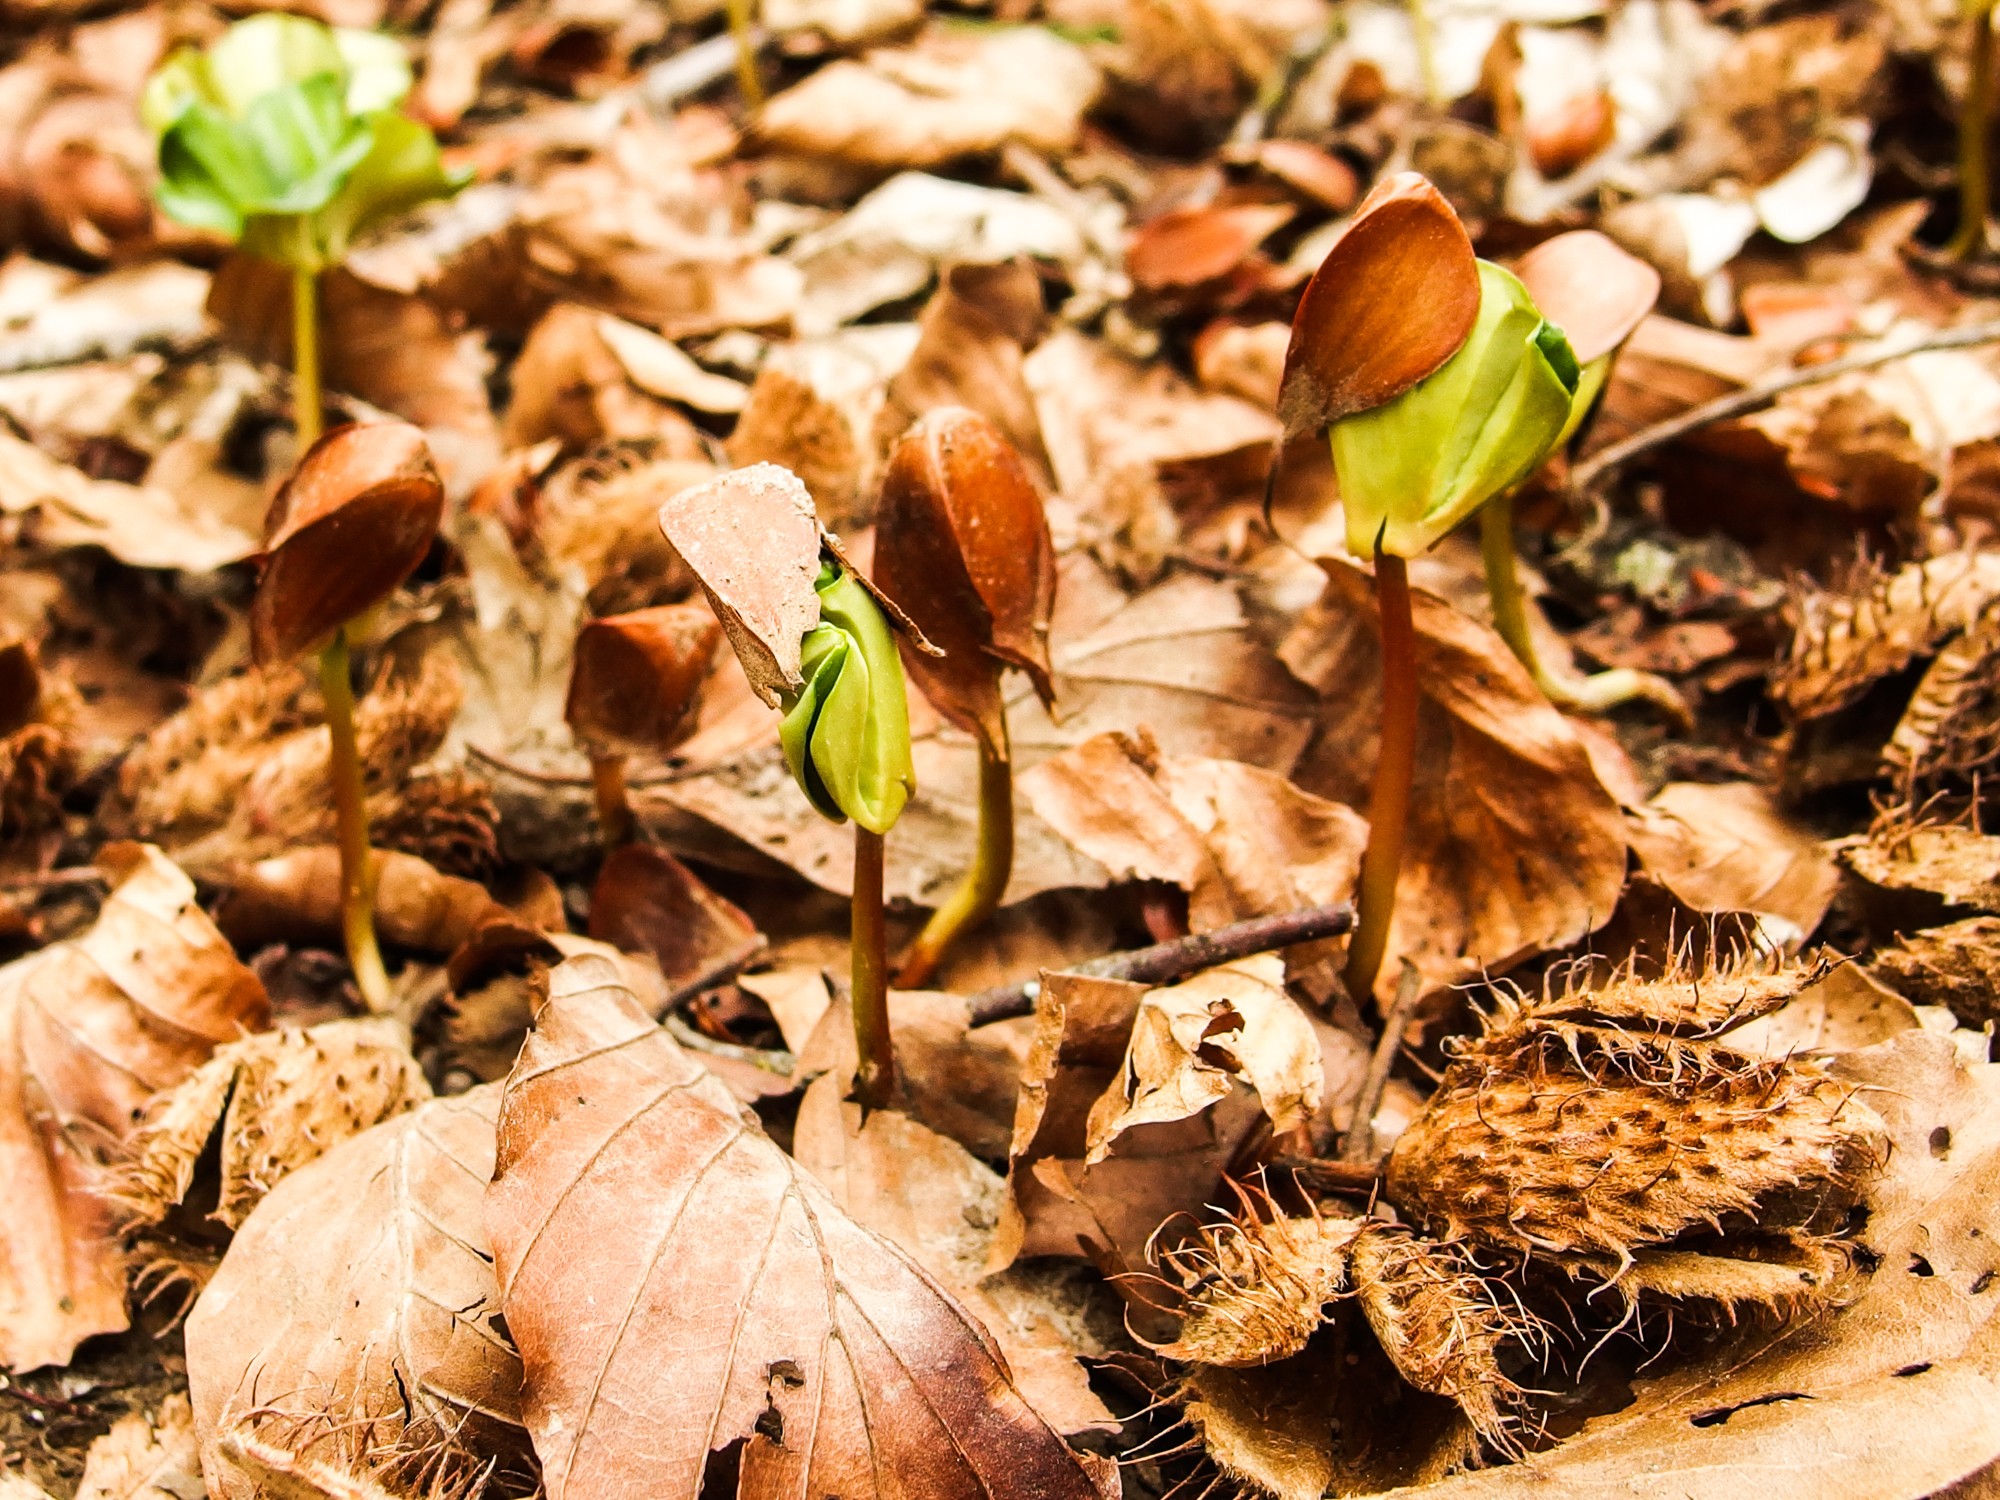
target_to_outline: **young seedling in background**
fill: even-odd
[[[1428,180],[1403,172],[1377,185],[1308,285],[1295,318],[1279,402],[1288,433],[1328,430],[1352,553],[1374,559],[1383,656],[1381,747],[1369,804],[1370,830],[1345,978],[1357,1002],[1372,993],[1387,945],[1413,781],[1419,704],[1414,629],[1406,564],[1493,498],[1516,487],[1551,451],[1568,421],[1580,373],[1562,333],[1543,318],[1513,274],[1477,258],[1456,215]]]
[[[895,446],[888,461],[877,519],[873,572],[876,582],[945,653],[940,659],[904,643],[904,665],[942,716],[975,737],[979,756],[978,836],[974,862],[962,884],[934,914],[902,961],[896,981],[901,988],[920,988],[932,978],[954,940],[997,910],[1011,875],[1014,845],[1012,764],[1000,678],[1009,665],[1025,670],[1045,705],[1054,703],[1047,635],[1056,579],[1054,552],[1041,499],[1018,453],[989,419],[962,408],[941,408],[920,419]]]
[[[722,631],[711,612],[698,605],[668,605],[587,622],[577,637],[566,705],[566,722],[591,758],[597,813],[607,853],[631,841],[636,829],[626,790],[625,763],[631,755],[663,754],[684,738]]]
[[[1532,250],[1516,266],[1517,276],[1542,314],[1565,333],[1581,371],[1568,419],[1555,447],[1566,447],[1582,427],[1603,392],[1619,348],[1655,304],[1661,287],[1658,272],[1594,230],[1562,233]],[[1672,685],[1657,676],[1629,669],[1614,669],[1578,679],[1554,674],[1540,659],[1529,630],[1528,606],[1518,576],[1514,535],[1514,490],[1495,495],[1480,511],[1482,551],[1496,628],[1552,703],[1594,713],[1637,698],[1653,702],[1683,723],[1689,718],[1686,705]]]
[[[887,969],[883,903],[883,840],[914,790],[904,677],[891,625],[881,605],[819,527],[810,496],[795,475],[775,465],[760,463],[675,495],[660,511],[661,528],[703,587],[755,691],[783,712],[779,735],[789,769],[815,809],[832,820],[855,822],[851,917],[851,1003],[858,1058],[855,1094],[867,1108],[885,1108],[895,1096],[895,1074],[887,1004]]]
[[[1991,168],[1988,152],[1994,89],[1994,0],[1960,0],[1970,33],[1968,82],[1959,118],[1958,176],[1960,209],[1958,226],[1944,248],[1947,256],[1962,260],[1977,258],[1987,250]]]
[[[762,107],[765,98],[758,72],[753,11],[755,0],[727,0],[728,24],[736,46],[738,83],[746,106],[753,111]]]
[[[375,873],[368,842],[365,781],[356,737],[347,634],[351,623],[391,595],[425,557],[443,517],[444,493],[422,433],[406,423],[343,426],[308,449],[267,515],[263,570],[249,618],[253,656],[260,667],[271,668],[316,650],[330,736],[330,766],[341,860],[343,934],[358,988],[371,1012],[389,1009],[390,987],[374,930]]]
[[[389,37],[273,12],[236,22],[206,50],[177,50],[147,80],[139,108],[157,144],[160,206],[179,222],[225,235],[250,253],[290,268],[292,277],[296,425],[301,453],[317,441],[322,423],[317,328],[317,276],[342,259],[355,235],[417,204],[455,191],[463,180],[444,171],[432,132],[397,109],[411,87],[412,75],[401,45]]]

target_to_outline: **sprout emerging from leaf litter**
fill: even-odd
[[[1014,845],[1012,769],[1001,677],[1008,666],[1025,671],[1045,704],[1054,703],[1047,634],[1056,580],[1054,552],[1041,499],[1018,453],[990,420],[963,408],[943,408],[927,414],[906,433],[890,454],[879,507],[873,571],[877,583],[945,653],[937,658],[904,641],[903,661],[920,688],[946,719],[975,737],[980,764],[978,839],[974,863],[962,884],[933,916],[904,958],[896,982],[907,989],[921,987],[935,974],[954,940],[989,917],[1002,899],[1011,874]]]

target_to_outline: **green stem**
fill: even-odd
[[[1991,7],[1980,9],[1972,18],[1970,77],[1960,117],[1959,160],[1960,221],[1944,253],[1959,259],[1973,259],[1985,251],[1990,202],[1990,170],[1988,151],[1994,84],[1994,21]]]
[[[858,1057],[855,1096],[865,1109],[887,1109],[895,1096],[895,1071],[887,999],[886,968],[886,940],[883,905],[884,839],[856,824],[851,911],[851,1006]]]
[[[1377,548],[1375,577],[1381,635],[1383,688],[1380,742],[1369,807],[1370,835],[1360,874],[1356,927],[1349,948],[1344,984],[1357,1004],[1370,998],[1386,951],[1403,849],[1415,766],[1419,703],[1414,625],[1405,559]]]
[[[344,626],[320,652],[319,667],[331,745],[330,770],[335,802],[341,866],[341,907],[343,932],[350,962],[361,995],[371,1013],[380,1014],[389,1010],[391,996],[389,981],[377,942],[374,923],[376,872],[369,846],[364,781],[356,733],[346,632]]]
[[[944,904],[938,908],[903,958],[895,983],[899,989],[921,989],[933,978],[952,944],[967,931],[984,922],[998,908],[1010,879],[1014,852],[1014,817],[1011,766],[1004,727],[999,745],[989,744],[982,735],[979,747],[979,811],[975,860],[963,881]]]
[[[752,110],[762,108],[765,98],[758,73],[756,51],[752,35],[753,21],[752,8],[753,0],[727,0],[727,11],[730,30],[736,41],[738,82],[745,104]]]
[[[592,757],[591,768],[596,811],[604,850],[608,852],[632,841],[636,827],[627,792],[624,755]]]
[[[1544,695],[1558,707],[1597,714],[1634,699],[1651,702],[1684,727],[1693,723],[1686,701],[1670,682],[1653,674],[1621,667],[1582,677],[1559,676],[1542,662],[1532,637],[1525,591],[1520,583],[1514,542],[1513,495],[1505,494],[1490,500],[1480,511],[1482,556],[1495,627]]]
[[[1421,82],[1426,101],[1433,109],[1442,109],[1446,104],[1436,62],[1435,32],[1429,12],[1427,0],[1408,0],[1417,54]]]
[[[302,455],[322,434],[322,391],[320,377],[316,273],[300,268],[292,272],[295,423],[298,450]]]

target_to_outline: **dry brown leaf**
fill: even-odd
[[[1057,152],[1072,145],[1100,83],[1097,70],[1081,49],[1038,26],[972,32],[933,28],[911,46],[870,52],[861,60],[838,60],[771,100],[756,118],[759,142],[775,150],[830,158],[885,173],[905,167],[930,168],[1016,142],[1041,152]]]
[[[0,1366],[22,1369],[66,1361],[82,1338],[126,1328],[126,1257],[116,1238],[117,1220],[107,1166],[155,1093],[176,1084],[208,1057],[212,1049],[268,1022],[265,992],[197,905],[193,883],[155,848],[130,844],[108,846],[97,859],[115,883],[94,926],[82,936],[8,965],[0,992],[0,1177],[16,1210],[0,1221]]]
[[[521,1371],[502,1319],[482,1217],[483,1195],[493,1167],[494,1126],[501,1090],[494,1085],[436,1101],[356,1137],[285,1179],[246,1220],[187,1322],[188,1377],[209,1492],[219,1500],[245,1500],[268,1492],[251,1477],[264,1477],[230,1456],[231,1438],[269,1436],[298,1449],[345,1436],[377,1457],[403,1460],[401,1478],[418,1490],[432,1479],[463,1480],[492,1458],[496,1491],[516,1494],[531,1471],[519,1412]]]
[[[54,547],[99,546],[132,567],[207,572],[248,558],[259,549],[256,537],[228,522],[187,507],[183,498],[159,487],[92,478],[7,433],[0,433],[0,511],[13,516],[33,512],[39,539]]]
[[[1736,1500],[1750,1492],[1818,1500],[1920,1500],[1980,1469],[2000,1454],[2000,1387],[1988,1289],[2000,1269],[1990,1185],[2000,1144],[2000,1065],[1962,1063],[1948,1038],[1913,1032],[1840,1059],[1836,1068],[1886,1120],[1890,1138],[1883,1172],[1866,1187],[1863,1280],[1838,1306],[1782,1324],[1748,1323],[1675,1368],[1634,1382],[1635,1401],[1522,1464],[1411,1490],[1412,1500],[1524,1500],[1558,1492],[1568,1500],[1623,1500],[1637,1483],[1688,1500]]]
[[[354,1135],[417,1106],[430,1097],[430,1087],[410,1050],[407,1028],[393,1021],[360,1018],[264,1032],[219,1048],[206,1063],[152,1103],[131,1144],[132,1159],[119,1193],[140,1225],[156,1225],[186,1201],[213,1143],[220,1180],[211,1217],[233,1231],[278,1182]]]
[[[2000,836],[1983,834],[1959,825],[1885,830],[1843,851],[1842,862],[1866,883],[1888,893],[1934,897],[1949,906],[1969,907],[1988,912],[2000,912]]]
[[[649,331],[572,303],[554,306],[536,325],[510,373],[512,396],[501,433],[509,448],[527,446],[553,436],[575,453],[607,440],[652,439],[660,458],[699,459],[703,453],[700,434],[670,402],[635,380],[606,329],[617,328],[672,349],[676,348]]]
[[[1498,972],[1532,952],[1567,946],[1608,921],[1625,881],[1627,833],[1615,800],[1599,781],[1582,739],[1540,693],[1497,634],[1422,589],[1414,589],[1418,675],[1423,698],[1410,822],[1388,953],[1410,957],[1431,985],[1447,984],[1483,970]],[[1368,576],[1351,562],[1323,558],[1329,589],[1281,646],[1280,657],[1326,701],[1321,737],[1295,777],[1304,789],[1341,801],[1360,803],[1373,770],[1379,719],[1379,645]],[[1385,1004],[1396,981],[1386,965],[1377,995]]]
[[[1089,1111],[1084,1162],[1087,1168],[1106,1159],[1116,1139],[1138,1126],[1184,1120],[1229,1097],[1239,1081],[1253,1089],[1277,1137],[1307,1128],[1321,1108],[1324,1081],[1320,1044],[1308,1015],[1284,991],[1284,959],[1270,952],[1227,964],[1170,987],[1149,990],[1139,1001],[1121,1073]]]
[[[337,847],[317,845],[265,860],[237,872],[234,888],[218,910],[217,922],[243,947],[252,948],[275,942],[332,942],[340,933],[340,859]],[[441,955],[454,951],[492,917],[510,915],[480,883],[445,875],[416,856],[375,850],[377,870],[376,921],[384,942]]]
[[[647,845],[628,844],[607,855],[593,891],[590,914],[591,937],[625,952],[650,955],[657,963],[669,994],[691,993],[738,970],[766,946],[766,938],[742,910],[712,890],[670,853]]]
[[[1005,1193],[1004,1180],[955,1142],[892,1110],[863,1115],[860,1106],[842,1101],[843,1084],[836,1075],[824,1075],[807,1089],[795,1127],[793,1154],[858,1222],[905,1249],[992,1333],[1029,1404],[1059,1433],[1118,1425],[1090,1387],[1076,1356],[1104,1352],[1093,1343],[1080,1349],[1070,1344],[1082,1322],[1080,1300],[1073,1292],[1068,1306],[1037,1295],[1048,1290],[1020,1271],[985,1275],[991,1240]]]
[[[1691,910],[1707,914],[1752,913],[1764,938],[1774,947],[1794,951],[1819,927],[1839,884],[1838,867],[1818,839],[1782,814],[1764,788],[1748,782],[1719,785],[1675,783],[1663,788],[1644,807],[1628,813],[1628,834],[1641,868]]]
[[[674,1500],[725,1492],[733,1469],[739,1495],[880,1496],[886,1495],[1095,1497],[1101,1493],[1081,1462],[1027,1407],[986,1335],[908,1258],[849,1219],[811,1176],[769,1142],[716,1080],[647,1019],[602,960],[577,959],[553,971],[549,1001],[508,1085],[501,1116],[499,1160],[486,1208],[509,1328],[524,1355],[527,1415],[552,1500],[644,1492]]]
[[[660,496],[674,494],[715,475],[711,462],[650,458],[630,450],[614,448],[610,453],[565,464],[549,476],[533,499],[534,533],[550,563],[558,569],[574,568],[581,574],[593,614],[612,614],[677,601],[691,591],[694,581],[661,532],[658,519]]]
[[[206,1492],[201,1476],[199,1452],[190,1406],[185,1396],[168,1396],[153,1415],[135,1411],[114,1422],[110,1431],[90,1444],[75,1500],[205,1500]]]

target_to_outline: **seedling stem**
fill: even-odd
[[[762,108],[765,98],[758,72],[756,50],[752,33],[753,27],[752,0],[728,0],[727,6],[729,26],[736,43],[738,81],[746,106],[752,110]]]
[[[591,765],[596,811],[604,847],[607,852],[631,842],[635,832],[635,822],[628,798],[623,754],[593,757]]]
[[[889,1107],[895,1094],[895,1072],[887,997],[886,942],[883,901],[884,837],[856,824],[851,908],[851,1006],[857,1049],[856,1097],[866,1110]]]
[[[390,1009],[390,984],[377,942],[373,913],[377,877],[369,845],[363,772],[357,744],[346,632],[343,626],[320,652],[319,667],[331,743],[330,772],[335,798],[342,881],[341,898],[342,924],[346,947],[359,991],[370,1012],[380,1015]]]
[[[310,269],[294,268],[291,279],[294,343],[294,377],[296,447],[301,455],[318,440],[322,432],[322,403],[318,346],[317,291],[316,273]]]
[[[962,933],[983,923],[999,906],[1011,876],[1014,850],[1013,791],[1010,756],[1003,725],[1001,742],[995,745],[982,736],[979,742],[979,818],[975,861],[962,882],[945,903],[936,910],[903,959],[896,981],[898,989],[922,988],[932,979],[949,949]]]
[[[1406,562],[1402,557],[1382,551],[1378,543],[1374,557],[1382,652],[1383,696],[1378,761],[1369,804],[1370,836],[1360,875],[1355,933],[1350,943],[1344,980],[1355,1003],[1366,1003],[1385,956],[1401,862],[1414,772],[1419,704],[1415,636]]]
[[[1970,76],[1960,118],[1959,163],[1960,221],[1945,253],[1959,259],[1973,259],[1985,250],[1990,201],[1990,168],[1988,152],[1994,85],[1994,26],[1992,6],[1982,6],[1972,17]]]

